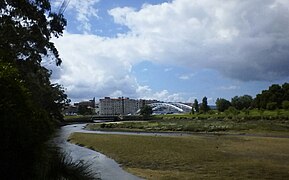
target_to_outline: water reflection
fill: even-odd
[[[67,142],[67,139],[71,133],[76,132],[92,132],[90,131],[83,130],[84,125],[86,124],[77,124],[75,125],[71,125],[63,126],[59,131],[56,138],[55,137],[54,141],[61,149],[63,151],[69,155],[71,156],[72,160],[77,162],[80,161],[90,164],[90,167],[92,171],[97,173],[98,175],[97,176],[104,180],[110,180],[114,179],[123,180],[139,180],[140,178],[131,174],[130,174],[122,169],[119,164],[118,164],[113,160],[98,152],[82,147]]]

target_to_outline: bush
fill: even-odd
[[[235,116],[239,114],[239,112],[236,108],[231,106],[232,107],[229,107],[226,111],[225,109],[225,114],[230,115],[231,115]]]
[[[267,102],[266,109],[271,110],[275,110],[277,107],[277,103],[275,102],[269,102],[268,104]]]
[[[289,110],[289,101],[285,100],[287,101],[283,101],[282,104],[282,108],[288,110]]]

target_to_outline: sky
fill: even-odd
[[[74,102],[95,98],[112,97],[126,97],[138,99],[155,99],[168,102],[193,102],[194,98],[200,102],[205,95],[208,99],[209,104],[214,104],[217,98],[224,98],[229,100],[233,97],[247,94],[253,97],[273,84],[282,84],[289,81],[289,0],[153,0],[70,0],[64,14],[67,20],[67,26],[62,37],[53,40],[63,61],[62,65],[58,67],[51,61],[43,62],[45,66],[53,71],[51,80],[64,86],[69,98]],[[52,7],[57,12],[63,0],[52,0]]]

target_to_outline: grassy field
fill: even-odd
[[[217,119],[228,119],[241,120],[239,119],[248,120],[262,120],[260,119],[266,120],[285,119],[289,120],[289,111],[281,109],[275,110],[269,111],[271,110],[264,110],[252,109],[250,110],[242,110],[240,111],[238,110],[230,112],[231,111],[219,112],[216,110],[212,110],[205,114],[200,113],[190,114],[171,114],[159,115],[155,115],[156,118],[171,119],[210,119],[208,118]]]
[[[179,114],[159,115],[155,115],[150,118],[154,120],[144,121],[126,121],[115,123],[111,123],[91,124],[87,126],[87,129],[92,130],[119,131],[171,131],[194,132],[214,132],[229,133],[260,133],[281,134],[285,134],[289,135],[289,111],[287,110],[263,111],[254,109],[252,110],[235,112],[235,114],[225,113],[219,113],[216,111],[212,111],[206,114]]]
[[[76,133],[70,136],[70,141],[74,143],[83,145],[100,152],[114,159],[124,167],[128,171],[141,177],[148,179],[288,179],[289,175],[289,138],[250,137],[236,136],[220,136],[214,135],[167,137],[161,136],[114,135],[92,134]]]
[[[120,131],[149,131],[153,132],[164,131],[192,132],[219,133],[238,133],[261,134],[272,134],[279,135],[277,134],[285,135],[289,136],[289,120],[253,120],[245,121],[223,120],[209,119],[205,120],[185,119],[164,119],[162,120],[131,122],[105,123],[89,124],[86,128],[90,130]]]

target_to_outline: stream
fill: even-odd
[[[73,125],[67,125],[62,127],[57,134],[56,138],[54,140],[57,146],[61,148],[61,150],[71,157],[74,162],[82,162],[90,165],[90,170],[96,173],[96,178],[99,178],[103,180],[110,180],[114,179],[123,180],[140,180],[140,178],[129,173],[123,170],[119,164],[112,159],[98,152],[91,150],[87,148],[78,146],[74,144],[67,142],[67,139],[71,133],[78,132],[90,132],[92,131],[83,130],[83,127],[87,124],[75,124]]]

